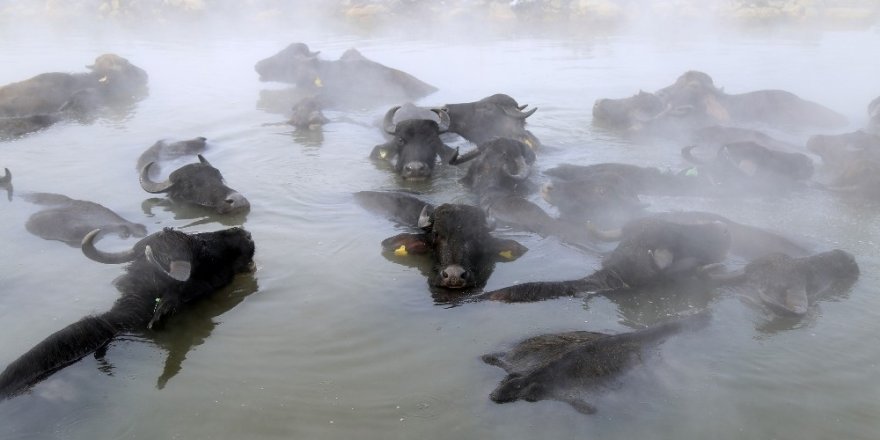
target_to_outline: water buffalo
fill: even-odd
[[[206,137],[197,137],[192,139],[173,142],[167,139],[159,140],[141,154],[136,163],[136,168],[139,172],[148,164],[152,162],[156,162],[151,168],[151,172],[150,177],[154,178],[158,176],[160,171],[159,166],[159,162],[173,160],[182,157],[196,155],[204,152],[207,148]]]
[[[140,176],[140,182],[143,189],[150,193],[167,193],[168,197],[173,200],[192,204],[215,210],[218,214],[228,214],[248,211],[250,207],[248,200],[241,194],[225,185],[221,173],[208,162],[203,156],[198,154],[199,163],[186,165],[176,170],[169,175],[168,179],[162,182],[155,182],[150,179],[150,170],[155,162],[150,162],[141,169]]]
[[[716,125],[765,124],[780,128],[797,129],[808,127],[838,127],[847,124],[845,117],[819,104],[805,100],[789,92],[778,90],[762,90],[738,94],[728,94],[715,86],[711,77],[704,72],[688,71],[679,77],[674,84],[663,88],[654,93],[642,92],[630,98],[597,100],[593,108],[594,122],[633,131],[645,131],[675,134],[691,132],[699,128]]]
[[[753,226],[739,223],[717,214],[697,211],[672,211],[668,212],[653,213],[632,222],[652,222],[658,219],[664,221],[687,225],[696,225],[717,222],[724,224],[731,238],[730,253],[749,259],[759,258],[774,253],[784,253],[795,256],[805,256],[810,254],[811,250],[809,246],[774,232]],[[620,241],[624,236],[624,229],[615,229],[601,230],[587,225],[595,239],[606,241]]]
[[[600,182],[607,179],[609,185],[615,185],[615,181],[622,180],[625,184],[623,188],[638,195],[667,195],[676,196],[702,194],[702,187],[707,183],[697,175],[686,171],[676,172],[650,167],[643,167],[629,164],[615,163],[598,163],[600,164],[583,165],[563,164],[546,170],[542,173],[551,177],[556,182],[570,181],[576,185],[579,182]]]
[[[506,403],[522,400],[533,402],[544,400],[555,400],[568,403],[577,411],[583,414],[594,414],[597,408],[581,398],[584,394],[615,385],[614,380],[631,368],[643,363],[649,354],[649,348],[659,344],[668,336],[687,328],[691,329],[704,325],[709,317],[702,315],[697,315],[631,332],[612,334],[584,331],[544,334],[523,340],[507,351],[481,356],[484,362],[504,369],[508,374],[490,394],[490,399],[497,403]]]
[[[145,71],[133,65],[126,59],[114,54],[106,54],[98,57],[93,65],[87,66],[91,71],[87,73],[44,73],[24,81],[13,83],[0,87],[0,117],[16,117],[56,113],[78,93],[91,91],[96,93],[91,95],[107,100],[130,98],[143,90],[148,78]]]
[[[433,266],[427,280],[432,287],[447,289],[462,289],[479,288],[485,285],[497,261],[513,261],[527,251],[525,247],[513,240],[492,237],[491,229],[482,210],[473,206],[458,204],[444,204],[436,207],[421,201],[421,208],[416,222],[422,233],[402,233],[382,241],[383,250],[396,258],[411,258],[410,255],[429,255]],[[386,210],[391,217],[411,222],[413,209],[420,203],[417,198],[409,194],[372,192],[358,193],[358,201],[372,210]]]
[[[454,150],[444,144],[439,135],[448,128],[449,122],[445,114],[426,110],[420,112],[417,107],[410,105],[394,107],[387,112],[383,120],[383,128],[392,138],[388,142],[375,146],[370,155],[371,159],[390,162],[398,174],[405,180],[423,180],[431,177],[438,155],[445,163],[452,157]]]
[[[738,142],[724,145],[718,149],[713,159],[708,161],[697,158],[692,154],[693,146],[684,147],[681,151],[684,158],[700,167],[701,174],[706,175],[716,185],[730,187],[736,191],[740,189],[750,190],[783,189],[795,182],[809,180],[814,172],[814,166],[812,161],[806,154],[775,151],[754,142]]]
[[[440,110],[448,115],[450,120],[449,130],[478,145],[497,138],[510,138],[522,141],[533,150],[537,150],[541,144],[539,140],[529,131],[525,129],[525,120],[535,112],[537,108],[525,111],[526,105],[519,105],[515,99],[505,94],[495,94],[475,102],[452,104],[446,104]]]
[[[170,315],[182,310],[192,302],[209,296],[219,289],[231,283],[236,274],[253,271],[254,242],[247,231],[237,228],[205,233],[187,234],[167,228],[140,240],[129,252],[109,253],[97,250],[91,242],[99,231],[93,231],[84,238],[82,245],[83,252],[90,258],[105,263],[130,263],[125,269],[125,273],[113,282],[122,294],[108,311],[83,318],[51,335],[9,365],[0,375],[0,398],[10,398],[25,391],[31,386],[55,372],[104,347],[116,336],[129,333],[145,333],[154,328]]]
[[[63,195],[47,193],[36,193],[23,196],[27,201],[48,207],[39,211],[30,216],[25,225],[27,230],[31,233],[47,240],[57,240],[65,242],[69,245],[79,247],[84,237],[91,231],[99,228],[103,234],[113,233],[122,238],[127,238],[131,236],[144,237],[148,231],[144,225],[131,222],[121,217],[111,210],[97,203],[81,200],[75,200]]]
[[[744,284],[746,289],[753,292],[759,302],[775,313],[784,316],[802,317],[806,314],[810,305],[817,299],[846,289],[853,284],[859,275],[859,268],[853,255],[841,250],[834,250],[814,255],[797,258],[781,253],[773,253],[751,261],[742,271],[718,275],[709,274],[710,279],[723,283],[734,284]]]
[[[297,88],[317,97],[326,108],[348,108],[369,107],[382,104],[415,100],[435,92],[436,88],[402,71],[388,67],[368,59],[355,49],[349,49],[336,61],[318,59],[319,52],[312,52],[304,43],[293,43],[278,53],[256,63],[255,69],[260,76],[260,81],[278,81],[295,84]]]
[[[630,222],[623,228],[621,240],[612,253],[603,259],[601,268],[592,274],[577,280],[551,282],[527,282],[474,296],[476,300],[494,300],[508,302],[531,302],[560,297],[630,288],[638,288],[665,281],[673,281],[694,276],[709,267],[724,260],[730,247],[731,237],[725,224],[717,221],[697,224],[681,224],[658,219],[649,219]]]
[[[588,222],[595,225],[618,225],[624,223],[632,218],[643,214],[646,204],[640,201],[638,194],[632,185],[620,174],[612,172],[594,173],[588,177],[573,180],[567,179],[556,179],[543,185],[541,191],[543,199],[557,208],[561,219],[573,222]]]

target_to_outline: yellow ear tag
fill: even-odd
[[[388,154],[387,150],[383,149],[382,148],[379,152],[379,156],[381,159],[385,159],[386,158]]]
[[[315,86],[320,88],[323,87],[323,83],[320,77],[316,76],[314,80],[314,84]]]
[[[511,251],[509,250],[505,250],[500,252],[499,251],[499,255],[504,258],[509,259],[513,259],[513,255]]]
[[[523,141],[530,149],[534,149],[535,148],[533,144],[530,139],[526,138],[524,138]]]
[[[405,245],[401,245],[400,247],[394,250],[394,254],[397,256],[407,256],[408,254],[407,250]]]

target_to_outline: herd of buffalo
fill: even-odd
[[[817,298],[848,291],[858,278],[859,268],[852,254],[840,249],[818,250],[798,239],[711,213],[694,211],[651,212],[640,196],[737,198],[749,193],[782,198],[794,190],[823,191],[841,197],[880,199],[880,97],[868,105],[868,124],[856,133],[813,135],[804,147],[773,138],[759,129],[833,131],[847,124],[846,118],[830,109],[779,89],[727,95],[705,72],[686,71],[670,86],[620,99],[599,99],[593,107],[593,123],[628,138],[667,138],[682,143],[681,156],[693,166],[677,171],[619,163],[564,164],[541,172],[550,179],[541,186],[532,180],[543,145],[525,124],[535,110],[500,92],[471,102],[422,107],[412,103],[438,90],[407,73],[374,62],[352,48],[336,60],[327,60],[300,42],[255,64],[260,80],[293,84],[288,123],[300,130],[317,130],[330,121],[322,111],[387,106],[379,126],[388,141],[373,148],[368,157],[405,181],[437,178],[436,167],[468,167],[460,181],[473,203],[430,204],[410,191],[360,191],[354,197],[365,208],[411,230],[382,241],[384,255],[395,261],[430,260],[425,273],[434,298],[459,304],[481,301],[530,302],[562,297],[604,295],[693,281],[709,289],[723,285],[745,290],[765,312],[796,318],[804,316]],[[229,284],[236,274],[253,270],[254,240],[241,227],[191,235],[168,228],[148,235],[146,226],[125,219],[100,204],[56,194],[26,192],[16,196],[41,208],[24,225],[33,235],[79,247],[89,259],[108,264],[128,264],[114,283],[121,295],[108,311],[82,319],[49,336],[0,372],[0,400],[20,395],[54,372],[102,349],[118,334],[150,332],[173,313],[185,313],[187,305]],[[645,351],[675,332],[705,324],[705,311],[638,331],[616,334],[577,331],[529,336],[508,351],[485,355],[482,360],[509,373],[489,396],[495,402],[559,400],[586,414],[597,410],[582,395],[639,363]],[[99,56],[86,73],[47,73],[0,87],[0,141],[31,135],[62,120],[88,121],[100,117],[109,108],[134,105],[146,96],[147,73],[116,54]],[[208,140],[199,137],[181,141],[158,140],[135,161],[143,191],[167,195],[167,203],[207,210],[216,215],[235,216],[251,210],[246,196],[226,186],[220,171],[204,157]],[[580,250],[602,256],[601,268],[578,279],[529,282],[484,292],[496,262],[512,262],[528,251],[521,243],[492,235],[496,224],[546,237],[550,235]],[[95,242],[107,234],[142,237],[129,251],[115,253],[99,250]],[[12,172],[6,168],[0,184],[13,201]],[[731,254],[748,262],[740,270],[728,270],[725,263]],[[555,215],[528,199],[537,192],[557,211]],[[191,162],[159,178],[163,166],[188,158]],[[468,152],[447,145],[453,135],[467,140]],[[617,245],[609,253],[596,250],[609,241]],[[808,153],[822,159],[817,165]]]

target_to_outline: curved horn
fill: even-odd
[[[692,155],[691,151],[698,146],[692,144],[691,146],[687,146],[681,149],[681,153],[684,158],[690,162],[696,164],[701,165],[705,164],[705,161],[698,159]]]
[[[8,168],[4,168],[5,172],[5,176],[1,178],[0,179],[0,185],[4,185],[10,183],[11,181],[12,176],[10,171]]]
[[[439,124],[438,122],[440,133],[444,133],[448,130],[451,124],[451,119],[447,112],[440,109],[431,109],[431,111],[435,113],[439,118]]]
[[[166,191],[174,185],[170,180],[166,180],[163,182],[153,182],[149,176],[149,168],[156,162],[150,162],[142,168],[139,179],[142,188],[149,193],[160,193]],[[199,155],[200,159],[201,155]]]
[[[528,105],[529,104],[525,104],[517,106],[517,109],[521,111],[525,109]]]
[[[466,153],[462,155],[459,155],[459,150],[457,147],[455,152],[448,162],[451,165],[459,165],[467,162],[479,156],[483,152],[478,148],[473,150]]]
[[[538,108],[533,108],[530,110],[523,112],[517,107],[513,108],[507,107],[502,107],[503,110],[506,115],[515,118],[524,120],[536,112]]]
[[[207,160],[207,159],[200,154],[197,155],[199,162],[203,165],[212,166]]]
[[[431,206],[427,204],[423,206],[423,207],[419,215],[417,226],[422,229],[430,229],[433,224],[433,220],[432,216],[433,214],[433,210],[428,208]]]
[[[511,172],[509,164],[505,163],[502,168],[506,175],[515,180],[521,181],[526,179],[529,174],[529,168],[522,156],[518,156],[515,161],[516,165],[516,172]]]
[[[83,254],[91,260],[107,264],[118,264],[132,261],[137,257],[133,249],[126,251],[114,253],[106,252],[97,250],[94,246],[93,239],[102,231],[99,229],[95,229],[87,234],[82,241],[81,247]]]
[[[189,279],[191,272],[191,263],[184,261],[172,261],[168,270],[158,261],[152,251],[151,246],[147,245],[144,252],[147,261],[154,265],[159,270],[171,278],[178,281],[184,282]]]
[[[396,128],[396,123],[393,122],[393,118],[395,114],[402,106],[395,106],[388,110],[383,119],[383,129],[389,134],[395,134]]]

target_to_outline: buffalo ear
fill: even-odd
[[[390,161],[397,155],[398,149],[396,146],[392,146],[389,142],[384,144],[376,145],[370,154],[370,158],[375,160],[379,160]]]
[[[674,254],[668,249],[664,248],[650,249],[648,252],[656,269],[662,271],[670,267],[674,261]]]
[[[145,249],[145,256],[146,260],[172,279],[183,282],[187,281],[190,277],[192,269],[192,265],[189,261],[181,260],[172,260],[166,268],[154,254],[151,247],[148,244]]]
[[[516,241],[509,239],[503,239],[493,238],[493,242],[490,247],[496,261],[505,262],[515,260],[524,254],[528,249]]]
[[[410,254],[425,254],[431,251],[431,244],[428,238],[427,234],[419,234],[403,233],[388,238],[382,241],[382,249],[387,252],[392,252],[397,256],[406,256]]]

